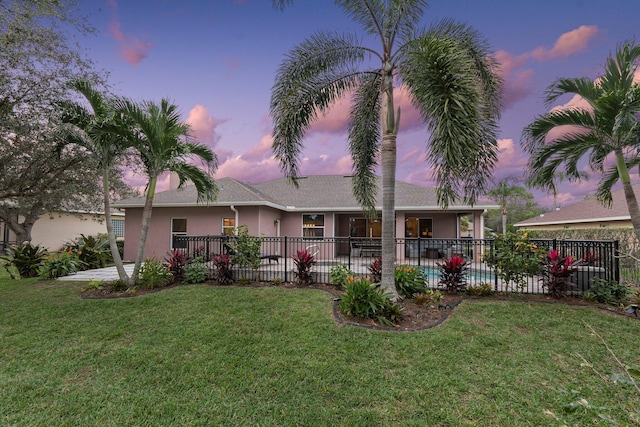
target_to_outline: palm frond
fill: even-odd
[[[492,91],[499,90],[491,85],[496,81],[486,82],[481,80],[475,56],[470,54],[466,43],[449,36],[442,37],[441,33],[447,33],[447,29],[436,29],[413,42],[407,49],[405,59],[400,68],[401,77],[413,96],[415,106],[419,110],[431,133],[427,150],[427,160],[433,167],[438,186],[437,193],[439,204],[446,206],[455,201],[462,195],[466,202],[473,203],[476,197],[485,190],[488,178],[497,160],[497,129],[494,107],[487,107]],[[485,84],[489,87],[486,91]]]
[[[290,53],[278,70],[272,92],[270,109],[274,124],[273,135],[273,150],[283,172],[294,181],[298,175],[298,162],[302,144],[302,137],[319,112],[323,112],[334,102],[350,90],[357,87],[359,73],[357,66],[365,57],[368,49],[354,45],[355,38],[348,36],[340,36],[324,33],[319,33],[301,44]]]
[[[192,182],[197,192],[197,202],[204,202],[208,203],[215,200],[218,192],[218,188],[216,183],[210,174],[193,165],[187,163],[181,162],[173,165],[167,170],[176,173],[179,179],[179,184],[178,188],[182,188],[188,182]]]
[[[380,145],[380,121],[381,99],[380,92],[381,78],[378,74],[373,73],[365,75],[361,80],[360,84],[353,97],[348,130],[350,151],[353,161],[353,193],[364,212],[370,215],[375,214],[375,204],[377,192],[377,179],[375,170],[378,160]]]
[[[550,107],[558,98],[564,95],[571,94],[578,95],[588,103],[595,109],[596,107],[595,101],[603,95],[603,89],[592,80],[587,78],[560,78],[550,85],[545,92],[545,104]]]

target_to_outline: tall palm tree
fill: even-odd
[[[126,99],[116,101],[116,109],[133,122],[134,132],[129,135],[131,144],[139,154],[143,169],[148,179],[145,192],[145,203],[143,212],[140,237],[131,283],[137,282],[149,228],[157,181],[160,175],[167,171],[175,173],[179,179],[179,189],[188,182],[193,183],[197,191],[199,201],[209,202],[215,199],[218,189],[212,176],[217,166],[217,157],[209,147],[196,142],[188,142],[183,140],[189,133],[189,125],[181,121],[177,106],[164,99],[158,104],[151,102],[136,103]],[[188,163],[192,159],[200,159],[206,167],[206,171]]]
[[[363,44],[357,35],[321,32],[312,36],[291,51],[279,68],[272,91],[271,108],[274,124],[273,149],[283,171],[295,185],[299,172],[298,165],[304,135],[315,118],[330,108],[333,102],[344,96],[351,96],[352,103],[348,128],[349,149],[353,160],[353,193],[368,216],[374,216],[377,187],[375,170],[379,161],[382,171],[382,285],[397,297],[394,281],[395,247],[395,190],[396,140],[400,123],[400,110],[395,111],[393,95],[397,84],[403,84],[429,130],[427,160],[433,167],[438,184],[437,193],[439,203],[444,207],[460,198],[471,204],[484,191],[497,157],[496,124],[499,112],[502,81],[495,73],[496,64],[484,39],[470,27],[448,20],[442,21],[425,30],[416,28],[427,5],[425,0],[335,0],[336,4],[362,26],[365,34],[375,36],[381,50],[371,48],[371,43]],[[283,7],[292,0],[274,0],[274,5]]]
[[[640,154],[638,147],[640,132],[638,117],[640,110],[640,85],[633,82],[640,53],[640,46],[627,40],[618,47],[615,56],[610,55],[605,64],[603,75],[593,80],[586,78],[561,78],[550,85],[546,93],[546,101],[549,106],[560,97],[567,94],[578,95],[588,106],[552,110],[547,114],[537,117],[523,132],[523,145],[530,155],[528,170],[529,180],[534,186],[553,191],[555,171],[564,169],[565,176],[571,180],[580,180],[582,176],[579,167],[584,158],[593,171],[602,174],[596,193],[597,199],[607,207],[612,203],[611,188],[616,182],[621,181],[636,237],[640,240],[640,211],[631,182],[629,169],[640,165]],[[549,141],[549,133],[562,126],[571,126],[568,130]],[[607,164],[606,160],[611,154],[615,159],[615,164]]]
[[[65,125],[66,142],[80,145],[92,154],[97,161],[101,171],[104,210],[110,249],[120,280],[127,282],[129,278],[125,270],[117,245],[111,217],[110,199],[111,183],[111,172],[113,167],[122,156],[127,147],[123,138],[112,131],[116,128],[121,129],[123,125],[115,114],[111,101],[98,91],[93,88],[91,83],[85,80],[76,80],[71,83],[72,88],[84,97],[90,109],[78,103],[65,102],[61,104],[62,112],[62,120]]]

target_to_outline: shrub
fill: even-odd
[[[121,292],[125,291],[129,289],[133,289],[134,287],[129,288],[129,287],[128,283],[122,280],[118,279],[110,282],[108,284],[112,292]]]
[[[537,275],[541,272],[541,264],[546,254],[545,250],[528,241],[528,233],[514,232],[510,232],[504,235],[499,235],[495,237],[495,249],[483,259],[494,268],[497,275],[508,287],[511,284],[520,289],[525,287],[527,278]]]
[[[166,286],[172,282],[174,275],[163,262],[150,258],[146,259],[140,270],[140,285],[148,289],[153,289]]]
[[[237,236],[235,239],[235,243],[232,247],[233,257],[233,262],[241,267],[249,267],[255,270],[259,268],[261,260],[260,259],[260,252],[262,243],[262,239],[249,235],[247,225],[239,225],[237,232]]]
[[[408,298],[412,298],[417,294],[423,292],[425,289],[425,279],[422,271],[415,267],[406,265],[396,266],[395,273],[395,283],[396,289],[399,294]]]
[[[230,257],[226,254],[221,254],[212,256],[213,267],[213,271],[212,278],[217,282],[222,285],[227,285],[233,283],[233,275],[231,267],[231,261]]]
[[[206,264],[199,262],[191,262],[184,267],[184,282],[189,284],[202,283],[206,281],[209,268]]]
[[[583,296],[587,300],[606,304],[617,305],[624,303],[633,297],[635,293],[631,287],[625,284],[614,281],[609,281],[595,277],[590,288]]]
[[[440,291],[436,290],[429,289],[415,296],[415,303],[419,305],[431,305],[441,301],[444,297]]]
[[[489,296],[493,294],[493,290],[490,283],[484,282],[477,285],[469,285],[467,288],[467,294],[474,296]]]
[[[351,277],[348,282],[345,288],[345,292],[342,296],[339,305],[339,310],[347,316],[373,319],[377,319],[381,323],[390,325],[400,320],[402,314],[402,310],[400,306],[391,300],[391,296],[374,284],[372,284],[368,278],[362,277],[357,278]]]
[[[83,293],[84,292],[91,291],[93,290],[100,291],[104,289],[104,281],[100,280],[90,280],[87,285],[82,288]]]
[[[85,269],[92,269],[104,267],[109,263],[113,261],[108,239],[104,236],[98,238],[81,234],[81,236],[71,243],[65,244],[65,250],[76,254],[79,260],[83,263],[82,267]]]
[[[355,273],[351,270],[343,263],[339,263],[335,266],[331,267],[330,272],[330,284],[341,288],[345,288],[348,278],[353,276]]]
[[[42,263],[39,269],[39,275],[44,278],[52,279],[54,278],[63,277],[81,270],[83,269],[84,263],[79,259],[77,254],[70,251],[54,253],[47,256]]]
[[[178,279],[182,279],[184,276],[184,270],[185,266],[189,263],[190,259],[189,255],[185,252],[175,248],[172,252],[168,252],[168,257],[164,259],[167,264],[169,270],[173,275],[174,278]]]
[[[371,262],[369,267],[368,268],[370,274],[371,282],[375,283],[379,283],[381,281],[382,273],[382,258],[378,257]]]
[[[577,271],[580,261],[575,259],[572,256],[562,257],[557,249],[548,253],[544,263],[544,272],[543,287],[547,288],[550,295],[556,298],[562,298],[566,296],[568,289],[571,284],[569,280],[570,276]]]
[[[312,284],[311,268],[316,262],[315,257],[306,250],[297,250],[296,254],[293,257],[293,261],[296,267],[294,273],[296,277],[296,284],[302,286],[306,286]]]
[[[18,247],[10,247],[8,256],[2,257],[1,258],[4,262],[4,266],[14,279],[19,278],[23,278],[34,277],[38,275],[39,269],[48,254],[48,251],[38,245],[32,245],[28,243]],[[11,271],[13,267],[16,271]]]
[[[440,271],[440,279],[439,284],[443,286],[448,292],[462,292],[466,291],[467,284],[466,279],[466,275],[468,268],[468,264],[464,258],[458,256],[454,256],[449,259],[444,259],[444,261],[440,263],[436,263]]]

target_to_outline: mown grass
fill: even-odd
[[[602,416],[629,423],[640,400],[631,388],[607,384],[579,359],[578,352],[606,375],[620,371],[605,348],[588,330],[586,323],[602,334],[616,354],[629,365],[640,366],[638,351],[639,321],[610,315],[596,308],[532,303],[488,301],[464,301],[441,327],[415,333],[380,332],[336,323],[332,316],[332,296],[321,291],[261,288],[186,286],[140,297],[111,300],[81,300],[78,295],[82,284],[29,280],[0,280],[0,425],[150,425],[372,426],[376,425],[493,426],[516,425],[602,425]],[[564,406],[583,397],[587,403],[572,413],[564,411]]]

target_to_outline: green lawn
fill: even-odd
[[[0,425],[150,425],[372,426],[389,425],[439,426],[572,425],[605,425],[599,415],[628,423],[640,401],[633,389],[605,383],[591,368],[582,365],[578,352],[605,376],[620,371],[606,350],[585,324],[601,333],[615,353],[629,365],[640,366],[638,343],[640,321],[613,316],[595,308],[493,301],[465,301],[442,326],[417,333],[382,332],[337,324],[332,317],[332,296],[321,291],[265,288],[186,286],[140,297],[111,300],[81,300],[78,293],[83,284],[28,280],[14,281],[0,279]],[[566,413],[565,406],[584,397],[586,404]]]

